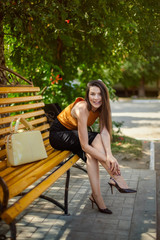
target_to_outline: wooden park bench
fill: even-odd
[[[63,210],[65,214],[68,214],[68,193],[70,173],[70,168],[77,162],[79,158],[77,155],[73,155],[70,151],[59,151],[52,148],[49,142],[49,130],[50,126],[47,121],[47,118],[43,109],[45,105],[39,92],[40,91],[39,87],[34,87],[32,83],[28,81],[27,85],[20,85],[16,80],[11,78],[10,76],[12,72],[8,70],[11,83],[4,86],[0,86],[0,106],[1,104],[0,113],[1,114],[0,121],[0,218],[6,222],[10,227],[11,235],[11,239],[16,239],[16,217],[28,207],[33,201],[39,197],[50,201],[55,204]],[[22,117],[28,120],[33,125],[35,130],[39,130],[41,131],[48,157],[46,159],[23,165],[14,167],[7,167],[7,159],[5,145],[5,138],[9,133],[10,129],[9,125],[15,116],[18,117]],[[64,205],[49,197],[42,194],[63,174],[66,173],[66,178],[64,200]],[[17,196],[21,196],[12,204],[10,202],[10,200]],[[13,77],[18,76],[21,80],[25,79],[14,72]],[[8,82],[8,72],[4,76]],[[21,124],[19,127],[22,129],[25,127]],[[19,92],[19,96],[15,95]],[[0,70],[4,70],[2,67]],[[37,180],[40,180],[37,184]]]

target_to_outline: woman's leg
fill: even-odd
[[[69,131],[58,131],[51,132],[50,137],[50,142],[52,146],[53,147],[57,149],[64,150],[74,150],[79,149],[81,153],[83,152],[81,148],[81,147],[78,136],[78,132],[69,130]],[[89,154],[86,154],[87,160],[86,166],[87,164],[87,170],[89,178],[92,191],[94,198],[98,205],[101,209],[105,209],[106,207],[102,197],[101,196],[100,188],[99,171],[99,163],[96,159],[92,158]],[[80,158],[81,156],[80,157],[81,154],[79,154]]]
[[[100,186],[99,169],[99,163],[96,159],[92,158],[89,154],[86,154],[87,160],[87,170],[89,178],[92,191],[92,193],[97,204],[98,204],[99,208],[104,209],[106,208],[106,206],[101,195]]]
[[[113,175],[109,168],[108,169],[107,162],[101,162],[99,161],[104,168],[106,169],[110,176],[114,178],[117,182],[120,187],[123,188],[128,188],[128,186],[123,177],[121,176],[119,176]],[[95,138],[92,143],[92,146],[98,150],[99,151],[100,151],[105,154],[105,152],[102,141],[101,136],[99,133]],[[114,182],[113,183],[114,185]]]

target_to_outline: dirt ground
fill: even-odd
[[[127,153],[119,154],[114,155],[118,161],[120,165],[121,168],[125,168],[140,169],[149,169],[150,157],[150,143],[146,141],[142,141],[142,158],[136,158],[132,155]]]

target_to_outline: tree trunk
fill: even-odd
[[[5,67],[5,63],[4,48],[4,39],[3,24],[3,16],[4,15],[0,14],[0,66]],[[5,71],[1,69],[0,70],[0,85],[6,85],[7,83],[5,76],[4,78],[5,74]],[[0,114],[0,118],[6,117],[10,114]],[[9,124],[4,125],[3,123],[1,126],[0,124],[0,128],[3,128],[9,126]],[[5,94],[1,95],[2,98],[6,98],[7,96],[7,94]],[[2,4],[0,1],[0,7],[2,10]],[[1,137],[0,135],[0,138],[3,138],[3,134]],[[7,105],[2,105],[5,106]]]
[[[0,66],[1,66],[5,67],[5,63],[4,50],[4,39],[3,24],[3,15],[0,14]],[[4,73],[2,74],[1,70],[0,73],[0,84],[1,84],[5,85],[6,83],[6,81],[4,77],[3,78],[3,74],[6,74]],[[2,8],[2,3],[0,3],[0,8]]]
[[[138,90],[138,97],[145,97],[145,80],[143,76],[140,81],[139,87]]]
[[[57,64],[62,70],[62,61],[61,63],[62,59],[63,47],[63,43],[59,36],[58,35],[57,42]]]
[[[157,86],[158,94],[157,98],[159,98],[160,100],[160,79],[158,80],[157,81]]]

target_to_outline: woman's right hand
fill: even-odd
[[[117,160],[112,156],[107,156],[107,158],[108,166],[113,175],[121,175],[119,165]]]

